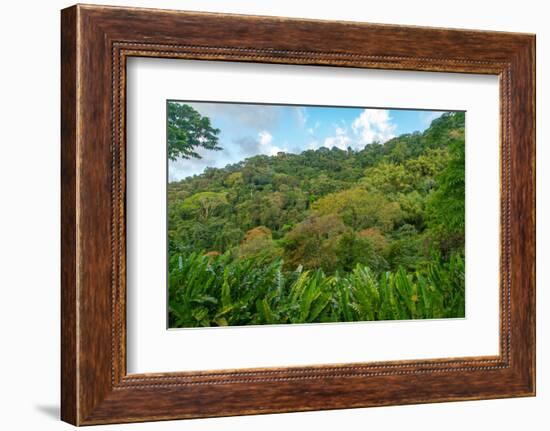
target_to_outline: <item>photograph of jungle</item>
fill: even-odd
[[[166,105],[167,125],[167,236],[168,328],[178,328],[465,318],[465,112],[378,108],[183,101],[169,100]]]

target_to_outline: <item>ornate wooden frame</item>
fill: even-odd
[[[535,395],[535,35],[263,17],[78,5],[62,11],[61,43],[62,53],[62,152],[62,342],[61,419],[76,425],[374,406]],[[136,56],[408,70],[493,74],[500,76],[501,136],[501,246],[500,355],[493,357],[471,357],[430,360],[258,369],[127,375],[125,362],[125,67],[128,56]]]

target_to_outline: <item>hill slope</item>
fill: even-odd
[[[464,240],[454,232],[444,232],[444,220],[438,220],[436,206],[453,206],[453,202],[437,202],[439,183],[445,179],[445,171],[454,157],[462,166],[461,173],[463,182],[464,113],[453,113],[437,118],[425,132],[400,136],[382,144],[370,144],[360,151],[321,148],[297,154],[280,153],[276,156],[256,156],[222,169],[209,169],[201,175],[168,185],[170,251],[224,253],[228,251],[247,256],[265,251],[277,255],[285,255],[294,264],[302,264],[307,268],[319,266],[330,272],[336,269],[329,260],[341,249],[366,248],[363,239],[369,239],[376,250],[376,266],[382,269],[395,269],[400,265],[415,267],[416,261],[435,247],[445,254],[460,247]],[[464,199],[464,185],[454,184],[458,189],[453,198],[459,211]],[[320,239],[307,250],[309,244],[303,244],[304,239],[314,236],[326,237],[324,242]],[[317,256],[311,256],[315,248],[327,257],[321,262]],[[348,256],[348,267],[355,263],[356,257]],[[408,241],[406,247],[401,242],[402,238]],[[463,212],[454,216],[463,219]]]

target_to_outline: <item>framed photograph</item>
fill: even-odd
[[[535,395],[535,36],[524,34],[81,5],[62,10],[62,153],[62,420],[82,425],[528,396]]]

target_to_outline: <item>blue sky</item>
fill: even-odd
[[[442,115],[443,111],[405,110],[358,108],[306,106],[244,104],[199,102],[180,102],[190,105],[202,115],[209,117],[213,126],[220,129],[219,143],[223,150],[217,151],[198,149],[201,159],[182,159],[169,163],[169,181],[176,181],[186,177],[202,173],[206,167],[216,167],[220,168],[258,154],[274,155],[278,152],[299,153],[308,149],[317,149],[324,146],[330,148],[334,146],[343,149],[351,148],[359,150],[376,141],[382,143],[401,134],[425,130],[430,124],[432,120]]]

